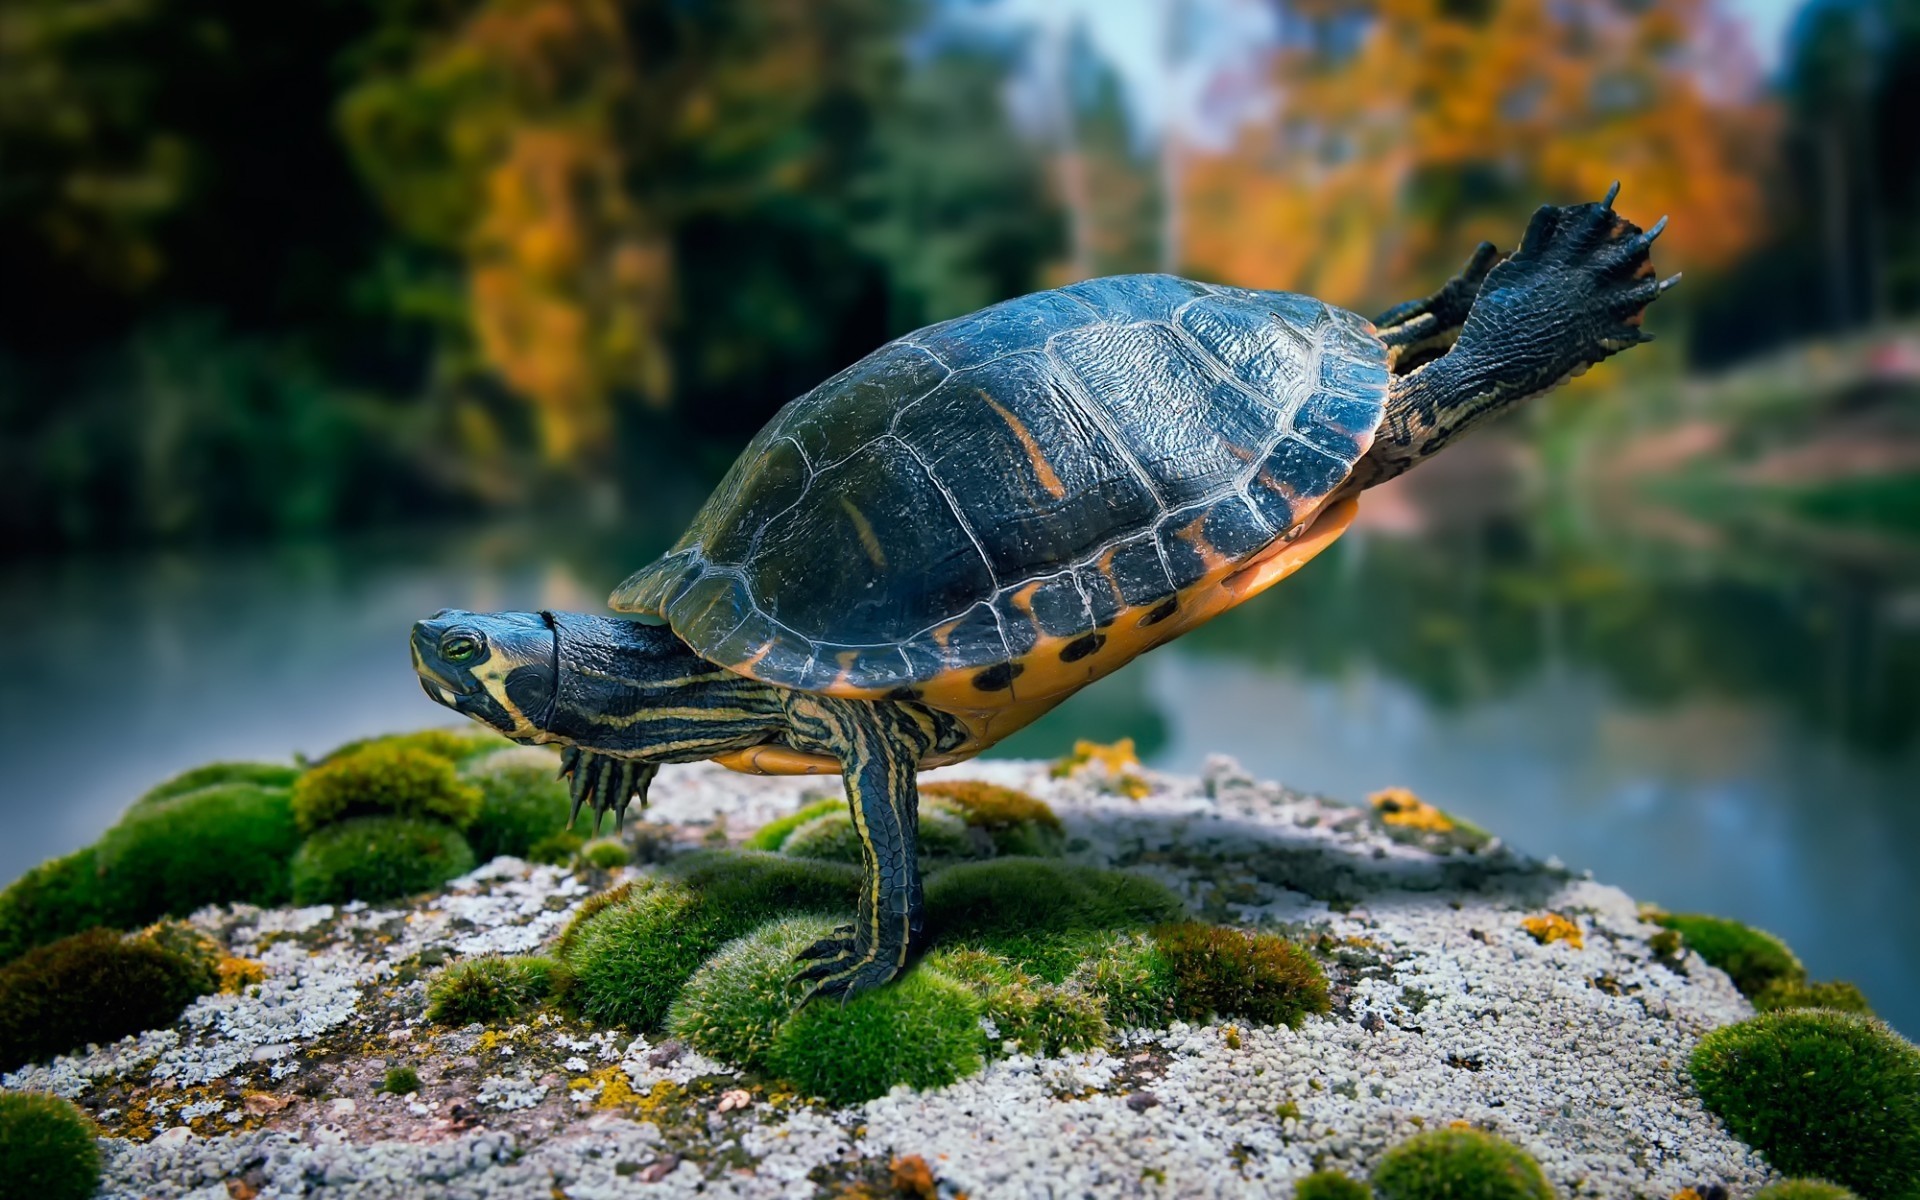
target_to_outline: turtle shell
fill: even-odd
[[[1336,537],[1349,512],[1296,540],[1369,447],[1387,401],[1387,353],[1367,320],[1306,296],[1214,286],[1159,274],[1096,279],[1008,301],[894,340],[784,407],[751,442],[671,551],[621,584],[610,601],[615,610],[659,615],[699,654],[756,679],[786,687],[856,697],[913,697],[948,711],[1013,717],[992,723],[1003,734],[1080,686],[1243,598],[1223,584],[1263,561],[1262,587]]]

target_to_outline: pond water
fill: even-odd
[[[1729,915],[1783,935],[1817,976],[1854,979],[1895,1027],[1920,1035],[1920,803],[1920,565],[1881,553],[1824,555],[1753,532],[1680,544],[1621,531],[1601,538],[1576,520],[1539,519],[1526,526],[1498,516],[1405,537],[1359,528],[1289,583],[1095,686],[1000,747],[999,754],[1057,756],[1077,737],[1133,737],[1151,766],[1193,772],[1211,752],[1231,753],[1255,774],[1356,802],[1380,787],[1402,785],[1540,855],[1551,854],[1661,906]],[[141,790],[172,772],[212,759],[318,754],[353,736],[446,722],[413,681],[405,645],[409,622],[440,607],[597,609],[615,581],[663,547],[700,497],[690,488],[665,490],[652,520],[554,537],[552,528],[397,533],[340,544],[14,564],[1,574],[0,616],[14,636],[0,690],[0,879],[94,840]]]

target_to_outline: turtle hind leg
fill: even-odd
[[[1501,261],[1500,251],[1490,242],[1481,242],[1460,272],[1430,296],[1396,305],[1374,319],[1379,338],[1388,345],[1390,370],[1401,375],[1445,352],[1451,347],[1468,317],[1472,304],[1489,272]]]
[[[910,706],[888,702],[867,702],[796,693],[788,703],[790,728],[801,748],[832,754],[841,760],[852,819],[863,848],[863,878],[856,921],[802,951],[796,980],[813,984],[803,1003],[825,997],[849,998],[893,980],[922,940],[924,907],[917,849],[917,765],[937,740],[933,723]]]

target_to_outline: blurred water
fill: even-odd
[[[1004,753],[1050,757],[1079,737],[1134,736],[1154,766],[1191,772],[1212,752],[1232,753],[1257,774],[1353,801],[1386,785],[1405,785],[1537,854],[1556,854],[1647,901],[1736,917],[1782,934],[1818,976],[1856,980],[1883,1015],[1910,1035],[1920,1033],[1920,815],[1912,781],[1920,777],[1920,572],[1767,553],[1743,555],[1545,534],[1496,522],[1412,539],[1355,533],[1287,585],[1095,686],[1001,748]],[[317,754],[354,736],[445,722],[414,682],[404,644],[409,622],[440,607],[597,609],[612,584],[663,546],[685,517],[676,502],[653,529],[624,526],[553,543],[550,530],[396,534],[339,545],[72,560],[10,567],[0,588],[0,618],[15,635],[0,689],[0,879],[95,839],[137,793],[172,772],[212,759]]]

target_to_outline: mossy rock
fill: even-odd
[[[927,957],[926,966],[968,987],[982,1002],[983,1015],[991,1021],[1003,1040],[1014,1042],[1021,1051],[1035,1055],[1053,1055],[1105,1045],[1112,1031],[1099,997],[1075,987],[1051,983],[1029,973],[1010,958],[980,949],[962,948],[937,951]]]
[[[102,924],[95,853],[90,847],[43,863],[29,870],[0,894],[0,964],[11,961],[28,950]]]
[[[291,894],[289,864],[301,842],[288,791],[248,782],[211,784],[164,800],[136,805],[97,842],[95,891],[105,923],[132,926],[166,915],[185,915],[204,905],[240,902],[271,906],[285,903]]]
[[[101,1158],[93,1124],[73,1103],[53,1095],[35,1092],[0,1092],[0,1195],[35,1200],[85,1200],[97,1191],[101,1173]]]
[[[1855,1193],[1843,1187],[1820,1180],[1802,1179],[1781,1180],[1762,1188],[1753,1194],[1752,1200],[1860,1200]]]
[[[593,869],[610,871],[626,865],[633,856],[624,843],[613,837],[593,839],[583,844],[576,856],[576,863]]]
[[[1203,1020],[1216,1016],[1236,1016],[1271,1025],[1297,1026],[1310,1014],[1324,1014],[1331,1008],[1328,987],[1321,967],[1307,951],[1280,937],[1227,927],[1187,922],[1156,927],[1150,936],[1170,967],[1174,983],[1175,1014],[1187,1020]]]
[[[1389,1149],[1374,1169],[1371,1180],[1377,1200],[1527,1200],[1553,1200],[1554,1193],[1534,1159],[1524,1151],[1501,1138],[1475,1130],[1444,1130],[1419,1134]]]
[[[136,806],[157,803],[203,789],[225,784],[249,784],[264,788],[289,789],[301,774],[301,769],[290,764],[251,762],[215,762],[190,769],[152,788],[135,802]]]
[[[702,1053],[732,1064],[764,1070],[777,1031],[796,1010],[811,984],[796,981],[798,952],[831,933],[835,923],[831,918],[802,916],[773,921],[721,947],[691,976],[670,1006],[666,1028]]]
[[[1920,1197],[1920,1050],[1872,1018],[1821,1009],[1791,1009],[1768,1013],[1710,1032],[1697,1044],[1689,1063],[1704,1104],[1738,1137],[1762,1153],[1782,1173],[1832,1180],[1872,1200]]]
[[[795,812],[779,818],[764,825],[747,838],[743,844],[743,849],[773,852],[781,850],[789,837],[800,827],[821,817],[847,811],[847,803],[844,799],[828,798],[811,802]]]
[[[926,878],[927,931],[934,942],[975,943],[1019,959],[1022,949],[1050,936],[1144,928],[1185,917],[1184,904],[1163,885],[1142,875],[1048,859],[1011,857],[986,862],[955,865]]]
[[[484,863],[503,854],[528,860],[533,846],[567,829],[571,802],[566,784],[557,777],[558,758],[549,752],[531,747],[508,747],[469,761],[462,771],[462,777],[479,791],[479,805],[476,816],[465,832],[478,860]]]
[[[1777,981],[1796,983],[1806,980],[1805,968],[1781,939],[1733,920],[1699,914],[1676,914],[1659,913],[1648,918],[1658,925],[1681,934],[1686,946],[1708,963],[1726,973],[1743,995],[1753,998]]]
[[[292,897],[297,904],[339,903],[355,900],[377,901],[398,898],[437,888],[475,867],[473,851],[458,830],[436,821],[394,816],[366,816],[327,826],[308,837],[294,856],[291,867]]]
[[[788,856],[859,865],[863,860],[863,848],[855,825],[842,804],[840,811],[823,815],[796,828],[784,840],[779,852]],[[949,812],[936,807],[924,806],[919,810],[919,856],[924,869],[931,869],[935,864],[984,857],[985,848],[975,844],[963,822]]]
[[[478,816],[481,800],[479,789],[459,779],[452,761],[435,753],[405,745],[376,745],[332,758],[302,775],[293,789],[293,814],[302,832],[311,833],[326,826],[359,817],[382,816],[439,820],[462,829]]]
[[[565,866],[570,865],[586,844],[586,839],[579,834],[566,829],[562,829],[543,837],[528,849],[525,856],[528,861],[553,866]]]
[[[454,964],[437,973],[427,984],[427,1017],[440,1024],[457,1026],[511,1020],[524,1015],[552,994],[563,970],[553,959],[544,957],[485,955]]]
[[[982,1002],[961,984],[921,965],[890,985],[860,994],[843,1004],[811,1004],[799,1010],[780,1027],[766,1056],[769,1069],[807,1093],[839,1106],[852,1105],[881,1096],[898,1084],[923,1089],[947,1085],[980,1069],[984,1041],[978,1024]]]
[[[1825,981],[1813,982],[1779,979],[1768,985],[1752,998],[1755,1008],[1762,1012],[1799,1008],[1821,1008],[1872,1016],[1872,1007],[1856,985],[1843,981]]]
[[[204,959],[173,949],[152,938],[132,937],[97,928],[34,949],[0,970],[0,1071],[7,1071],[94,1043],[108,1043],[127,1035],[170,1026],[196,997],[215,990],[218,980]]]
[[[856,867],[761,852],[712,851],[688,855],[672,864],[661,878],[615,890],[615,899],[597,904],[591,901],[557,941],[556,952],[570,972],[569,1004],[591,1020],[638,1029],[658,1027],[675,996],[711,954],[773,918],[803,914],[851,914],[860,877]]]
[[[1332,1170],[1321,1170],[1304,1177],[1295,1183],[1293,1194],[1294,1200],[1372,1200],[1373,1192],[1369,1186],[1340,1172]]]
[[[1176,1014],[1176,978],[1172,963],[1149,935],[1134,933],[1109,934],[1088,946],[1088,954],[1067,981],[1083,992],[1097,998],[1110,1024],[1116,1028],[1160,1028],[1169,1024]]]
[[[1064,850],[1065,828],[1056,813],[1043,802],[1025,792],[980,781],[962,780],[930,782],[919,787],[923,811],[930,805],[954,812],[968,827],[982,831],[990,841],[996,854],[1005,856],[1056,857]]]
[[[339,746],[317,761],[323,765],[368,749],[405,749],[425,752],[458,764],[515,745],[500,734],[472,725],[438,728],[357,739]],[[554,759],[557,770],[558,758],[556,753]]]

